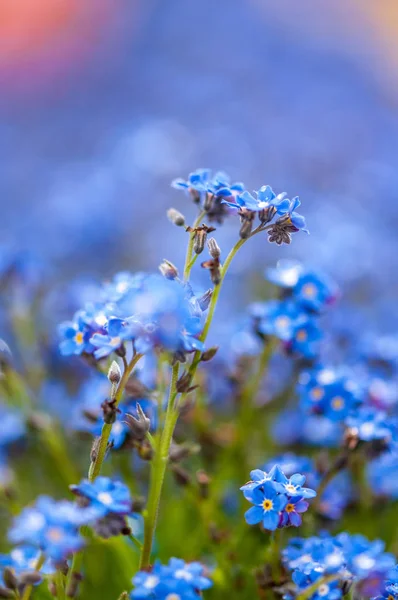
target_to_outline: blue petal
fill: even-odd
[[[253,525],[259,523],[263,518],[263,516],[264,512],[262,508],[258,506],[252,506],[245,514],[245,518],[246,522],[250,525]]]

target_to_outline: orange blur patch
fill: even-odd
[[[39,53],[48,46],[56,43],[56,39],[63,35],[68,30],[72,31],[73,25],[79,13],[79,5],[78,0],[7,0],[0,3],[0,66],[16,61],[20,58],[32,53]]]

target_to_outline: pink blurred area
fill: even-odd
[[[14,99],[20,96],[27,101],[26,94],[38,95],[56,92],[58,86],[67,83],[68,78],[84,71],[89,61],[104,52],[107,48],[117,46],[120,17],[124,3],[120,0],[1,0],[0,5],[0,84],[3,94]],[[138,6],[138,0],[129,0],[130,6]]]

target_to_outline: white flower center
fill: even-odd
[[[98,496],[98,500],[103,504],[108,506],[108,505],[112,504],[113,500],[113,499],[110,493],[106,492],[101,492]]]
[[[178,579],[183,579],[186,581],[191,581],[193,577],[192,574],[187,571],[183,569],[180,569],[175,572],[175,577]]]

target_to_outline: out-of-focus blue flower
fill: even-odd
[[[129,515],[132,511],[132,501],[129,489],[126,485],[118,481],[114,481],[107,477],[98,477],[94,482],[84,479],[77,485],[71,485],[70,488],[73,493],[90,501],[90,506],[94,509],[94,513],[101,517],[111,513],[123,515]]]
[[[295,570],[292,576],[293,582],[297,585],[299,592],[315,584],[319,579],[319,586],[315,592],[310,597],[311,600],[339,600],[343,595],[338,580],[329,582],[322,582],[321,580],[325,573],[325,571],[323,567],[317,563],[309,563],[304,566]]]
[[[313,272],[303,272],[297,282],[292,291],[293,296],[299,304],[308,310],[318,312],[333,301],[334,301],[337,296],[337,288],[326,276]]]
[[[378,496],[385,496],[394,499],[398,499],[398,452],[395,447],[391,452],[384,453],[367,465],[367,476],[374,494]]]
[[[297,327],[292,338],[286,345],[286,349],[290,352],[308,359],[314,358],[319,354],[320,346],[320,342],[323,337],[323,333],[314,318],[310,318],[306,321]]]
[[[187,563],[180,559],[172,558],[166,566],[157,561],[150,572],[145,571],[141,571],[136,574],[133,579],[134,590],[131,593],[131,598],[138,600],[149,598],[156,600],[164,600],[167,598],[171,600],[179,598],[190,600],[198,600],[201,596],[201,591],[210,588],[212,584],[211,580],[204,576],[204,566],[197,562]]]
[[[10,567],[15,571],[17,575],[23,572],[34,571],[40,557],[40,550],[33,546],[20,546],[15,548],[14,548],[7,554],[0,554],[0,569],[4,569],[6,567]],[[40,570],[44,574],[50,574],[55,571],[55,567],[50,560],[46,560]]]
[[[6,446],[20,440],[26,434],[26,426],[23,417],[19,412],[0,403],[0,420],[1,424],[0,433],[0,450]]]
[[[65,501],[57,502],[46,496],[40,496],[34,506],[25,508],[15,520],[13,525],[9,532],[10,541],[17,544],[28,544],[38,548],[49,558],[58,563],[74,552],[78,551],[83,545],[83,539],[78,532],[78,527],[93,519],[92,512],[78,507],[72,503]]]
[[[272,335],[280,339],[285,342],[290,342],[293,338],[296,332],[307,320],[307,315],[298,309],[293,303],[275,300],[266,302],[253,304],[249,310],[252,317],[256,322],[258,331],[264,335]]]
[[[90,342],[96,349],[94,353],[95,358],[99,359],[107,356],[120,348],[124,341],[133,340],[136,336],[139,328],[136,322],[129,320],[124,320],[117,318],[110,318],[106,326],[107,335],[96,333],[91,337]]]
[[[396,423],[391,423],[387,416],[384,412],[378,411],[370,407],[363,407],[352,415],[348,416],[345,421],[346,426],[351,430],[360,441],[369,442],[375,440],[383,440],[387,444],[393,439],[393,426]]]
[[[280,287],[288,289],[294,288],[298,282],[303,271],[304,271],[304,267],[299,261],[287,260],[278,260],[276,267],[267,268],[265,272],[265,277],[271,282]]]
[[[359,387],[355,382],[346,376],[337,372],[333,369],[319,367],[311,371],[304,372],[300,375],[298,389],[300,400],[300,407],[305,411],[310,413],[324,415],[332,421],[342,421],[348,416],[352,409],[358,405],[361,399]]]
[[[341,533],[336,536],[336,540],[340,546],[346,558],[347,567],[352,574],[360,580],[366,583],[366,581],[377,575],[388,573],[395,566],[395,560],[394,555],[384,552],[385,544],[380,540],[369,541],[365,536],[357,534],[353,535],[346,533]]]

